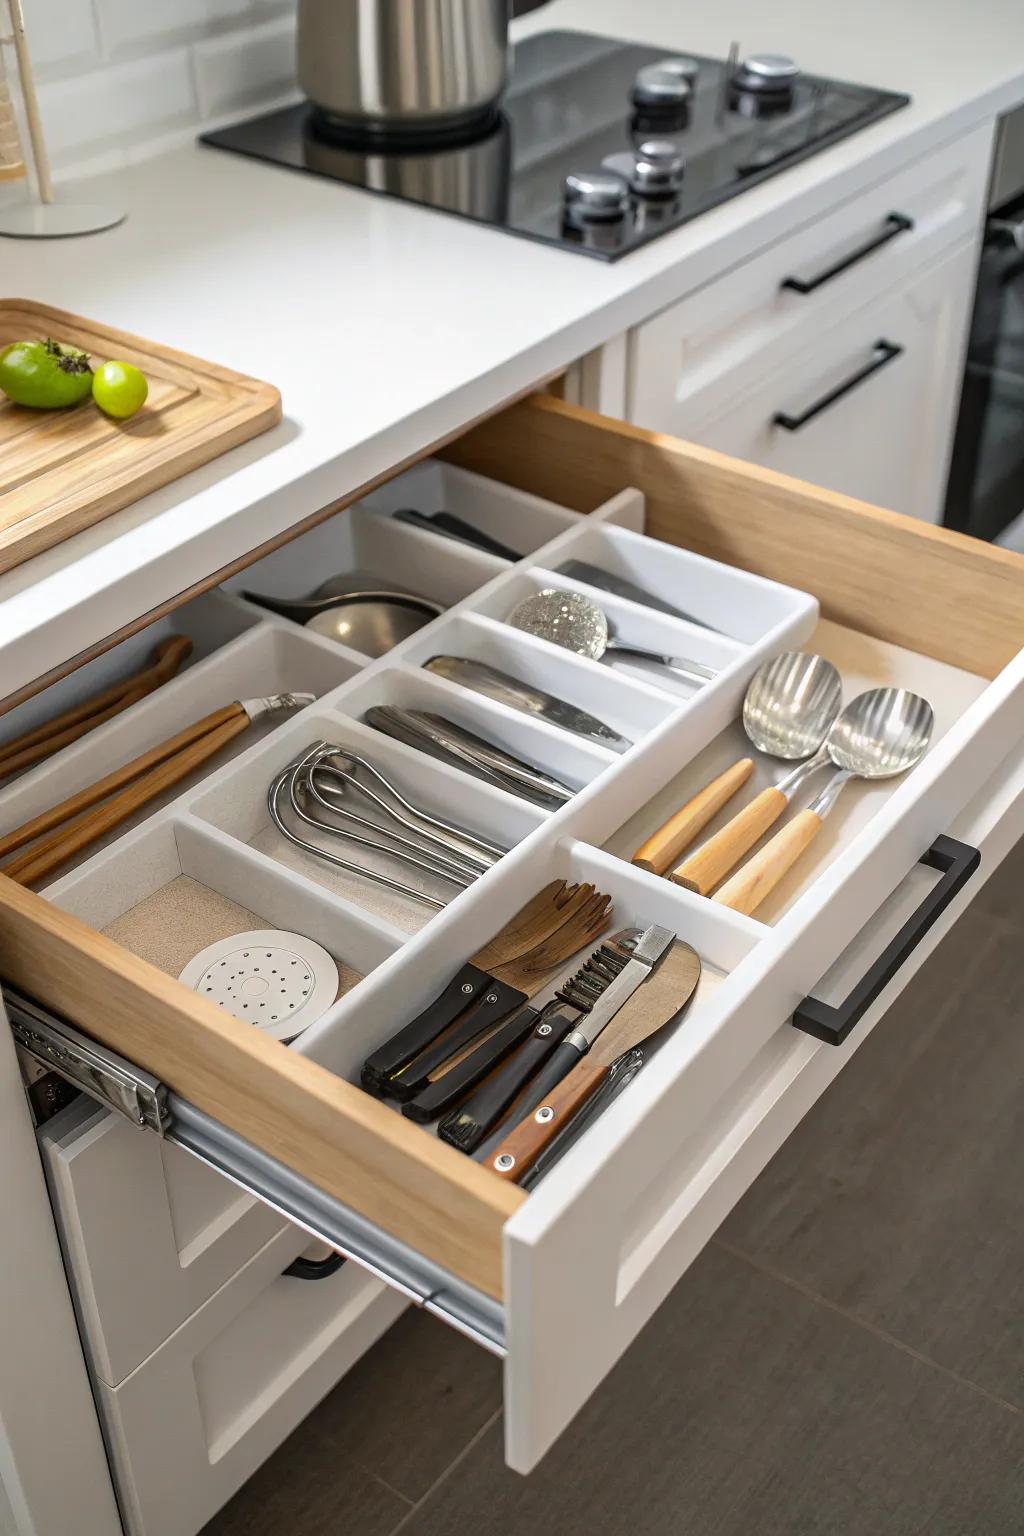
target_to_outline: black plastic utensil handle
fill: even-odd
[[[360,1080],[367,1090],[377,1095],[389,1093],[391,1077],[435,1041],[437,1037],[485,992],[493,980],[489,973],[468,962],[451,980],[440,994],[414,1019],[386,1041],[365,1060]]]
[[[979,867],[982,855],[978,849],[942,834],[919,861],[924,866],[941,871],[942,876],[894,938],[841,1003],[834,1007],[812,996],[806,997],[794,1012],[792,1022],[799,1029],[830,1045],[841,1045],[869,1008],[907,960],[935,922]]]
[[[518,552],[460,517],[447,511],[440,511],[433,514],[432,520],[437,527],[475,545],[481,550],[512,562],[517,562],[521,557]]]
[[[872,347],[873,360],[816,401],[797,417],[784,412],[776,412],[772,417],[773,424],[795,433],[823,412],[902,354],[905,349],[900,345],[880,338]]]
[[[914,228],[913,220],[903,214],[891,213],[885,218],[881,232],[813,278],[803,279],[793,276],[785,277],[780,288],[804,295],[810,294],[881,248],[899,235]]]
[[[326,1279],[338,1271],[346,1262],[345,1255],[335,1252],[320,1260],[310,1260],[300,1255],[282,1271],[282,1276],[311,1281]]]
[[[555,1049],[531,1082],[528,1089],[516,1107],[515,1125],[529,1117],[557,1085],[578,1063],[585,1053],[575,1045],[563,1040]]]
[[[533,1029],[539,1015],[537,1010],[528,1006],[519,1011],[458,1063],[436,1079],[430,1082],[410,1101],[402,1105],[402,1114],[418,1123],[427,1123],[451,1108],[509,1054]]]
[[[528,1001],[528,994],[492,978],[487,989],[475,1004],[425,1050],[388,1082],[388,1094],[406,1103],[427,1086],[430,1075],[491,1027]]]
[[[539,1015],[532,1034],[498,1072],[488,1079],[461,1105],[439,1122],[438,1133],[441,1139],[467,1153],[474,1152],[507,1107],[566,1035],[580,1021],[581,1011],[573,1007],[556,1002],[547,1006]]]

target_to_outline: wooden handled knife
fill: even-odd
[[[644,1042],[677,1017],[692,997],[701,976],[701,960],[692,947],[678,940],[651,976],[634,993],[583,1054],[566,1039],[557,1051],[576,1050],[576,1059],[571,1068],[524,1120],[518,1123],[490,1157],[488,1164],[500,1177],[515,1183],[527,1172],[542,1150],[557,1136],[599,1088],[621,1055]]]

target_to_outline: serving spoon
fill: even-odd
[[[812,804],[793,818],[753,858],[714,895],[713,901],[749,915],[760,905],[814,839],[845,785],[854,778],[882,779],[902,774],[917,764],[929,748],[934,724],[933,710],[925,698],[903,689],[879,688],[861,694],[848,704],[832,727],[825,747],[837,770]]]
[[[708,895],[778,819],[808,776],[831,761],[824,743],[842,705],[842,684],[837,668],[825,658],[812,653],[786,652],[763,664],[754,674],[744,699],[742,722],[747,737],[760,752],[775,759],[804,761],[777,784],[761,791],[750,803],[672,872],[670,879],[697,894]]]
[[[522,600],[509,614],[508,621],[513,627],[596,661],[612,655],[628,656],[656,663],[681,674],[691,681],[702,684],[718,676],[715,670],[695,661],[662,654],[617,640],[612,626],[603,610],[584,594],[568,590],[547,588],[541,590]]]

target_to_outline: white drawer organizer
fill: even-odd
[[[415,538],[416,560],[477,573],[448,612],[392,653],[343,677],[307,708],[37,896],[0,881],[0,975],[170,1087],[166,1135],[504,1357],[507,1460],[523,1472],[535,1464],[653,1312],[725,1214],[903,984],[922,946],[838,1050],[790,1027],[793,1010],[840,960],[854,981],[875,956],[900,885],[932,880],[916,866],[940,835],[973,828],[996,859],[1021,823],[1024,664],[1013,656],[1024,630],[1024,562],[998,551],[547,399],[530,400],[479,426],[445,456],[523,489],[496,491],[503,510],[486,530],[528,553],[512,567],[387,523],[390,550]],[[631,1085],[527,1197],[356,1088],[362,1058],[430,999],[453,970],[554,876],[591,880],[614,898],[614,924],[664,922],[697,948],[706,971],[689,1012]],[[699,781],[738,750],[734,724],[749,675],[767,655],[810,644],[836,656],[853,690],[873,682],[926,691],[938,716],[932,751],[904,780],[849,789],[814,852],[757,920],[737,915],[632,867],[623,856]],[[319,736],[364,749],[427,805],[513,847],[506,857],[437,916],[277,847],[265,809],[265,788],[274,772]],[[288,1050],[235,1023],[98,934],[182,874],[278,923],[284,917],[369,974]],[[502,622],[515,600],[571,557],[606,566],[730,632],[733,640],[595,592],[631,638],[718,665],[719,677],[699,692],[559,653]],[[583,787],[568,806],[551,815],[376,734],[360,720],[367,706],[387,699],[448,711]],[[445,650],[493,661],[593,710],[636,742],[619,757],[425,674],[421,661]],[[235,586],[307,589],[331,569],[325,538],[372,515],[361,510],[336,520],[251,569]],[[390,505],[447,506],[473,519],[491,494],[479,480],[462,504],[448,481],[444,494],[392,484]],[[523,490],[594,510],[586,520],[545,508]],[[970,886],[929,933],[929,944],[969,898]],[[648,529],[666,544],[635,531],[644,497]],[[23,787],[19,819],[35,806]],[[819,596],[828,620],[816,634]]]

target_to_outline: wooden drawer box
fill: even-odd
[[[248,1158],[244,1184],[334,1240],[323,1210],[340,1211],[350,1250],[434,1307],[505,1351],[507,1459],[522,1472],[535,1464],[657,1307],[720,1220],[903,984],[906,968],[840,1050],[791,1029],[793,1008],[839,966],[855,980],[877,940],[877,925],[936,838],[955,830],[983,842],[983,869],[1000,856],[1021,815],[1024,722],[1024,559],[540,396],[485,422],[444,452],[448,461],[583,513],[605,506],[592,525],[576,523],[436,622],[484,647],[510,646],[495,595],[570,548],[586,560],[600,552],[669,579],[686,569],[708,601],[731,601],[746,627],[705,698],[687,699],[579,666],[579,686],[602,686],[636,730],[637,746],[602,765],[565,809],[530,819],[519,804],[436,765],[424,778],[517,845],[477,884],[411,935],[303,1038],[302,1050],[288,1049],[231,1020],[88,925],[83,916],[128,848],[107,850],[42,897],[0,880],[0,976],[162,1080],[175,1092],[195,1150],[219,1167]],[[554,874],[593,879],[615,897],[617,921],[667,922],[701,952],[709,974],[693,1010],[623,1094],[528,1197],[368,1097],[355,1085],[361,1056],[432,996],[441,980]],[[630,866],[616,841],[625,826],[727,741],[748,677],[765,653],[812,641],[816,604],[821,604],[821,647],[836,649],[849,681],[901,684],[929,693],[937,712],[936,742],[906,778],[852,797],[812,869],[792,875],[762,919],[742,918]],[[253,804],[270,770],[326,724],[366,735],[354,719],[371,695],[417,676],[425,631],[215,774],[174,821],[184,842],[212,851],[231,842],[237,863],[270,879]],[[646,498],[646,534],[676,548],[659,550],[635,533],[608,530],[606,504],[632,486]],[[167,821],[129,835],[139,840],[166,835]]]

